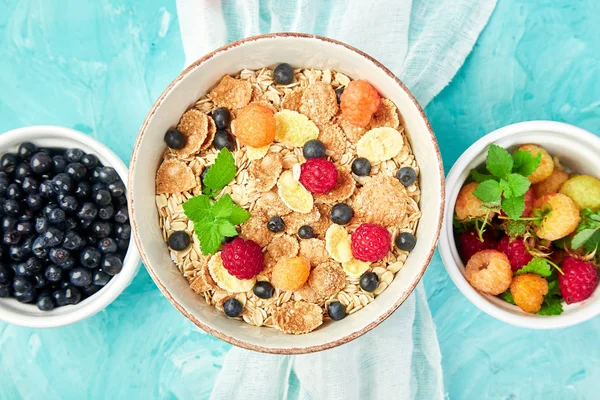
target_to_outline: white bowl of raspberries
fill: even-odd
[[[0,242],[0,319],[13,324],[36,328],[47,328],[67,325],[88,317],[105,308],[128,286],[139,267],[139,256],[130,240],[130,229],[125,186],[128,171],[123,162],[109,149],[91,137],[71,129],[53,126],[32,126],[0,134],[0,220],[2,235]]]
[[[440,250],[445,266],[454,283],[473,304],[491,316],[513,325],[536,329],[550,329],[566,327],[586,321],[600,314],[599,264],[600,224],[600,138],[584,130],[567,124],[548,121],[530,121],[503,127],[478,140],[457,160],[447,177],[447,204]]]

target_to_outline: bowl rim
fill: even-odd
[[[407,95],[419,113],[430,136],[429,138],[435,150],[435,159],[438,164],[440,192],[440,218],[435,229],[434,244],[426,256],[416,279],[407,291],[382,315],[376,320],[360,329],[337,340],[327,342],[322,344],[302,347],[271,348],[249,343],[243,340],[237,339],[207,326],[192,315],[180,304],[173,297],[168,290],[158,278],[143,251],[134,211],[135,207],[132,190],[133,185],[127,185],[129,193],[128,199],[131,218],[132,233],[145,267],[154,282],[165,297],[174,306],[189,320],[206,332],[230,344],[249,350],[272,354],[306,354],[325,350],[336,347],[349,342],[363,335],[378,325],[390,316],[408,297],[414,290],[422,278],[435,252],[442,228],[445,203],[445,190],[446,190],[444,169],[440,150],[433,130],[422,108],[407,87],[388,69],[381,63],[364,52],[340,41],[317,35],[291,32],[265,34],[249,37],[227,44],[208,53],[192,63],[179,74],[167,87],[157,99],[148,113],[140,129],[133,150],[129,170],[129,178],[131,182],[136,166],[137,155],[150,120],[157,109],[177,84],[191,72],[213,57],[232,48],[251,42],[270,39],[293,38],[312,39],[344,47],[371,62],[394,81]]]
[[[479,293],[468,283],[457,264],[455,256],[451,250],[456,248],[456,241],[451,236],[454,204],[456,196],[447,195],[443,227],[439,243],[440,253],[445,269],[456,286],[465,297],[475,306],[490,316],[505,323],[522,328],[544,330],[566,328],[586,321],[600,315],[600,300],[597,306],[575,315],[562,314],[557,316],[541,317],[536,315],[516,314],[502,308],[486,300],[485,295]],[[458,184],[467,165],[481,154],[490,144],[495,143],[505,138],[527,133],[544,132],[557,134],[579,142],[595,143],[600,149],[600,138],[587,130],[563,122],[544,120],[532,120],[512,124],[499,128],[483,136],[467,148],[456,161],[446,177],[447,193],[452,193],[452,188]]]
[[[115,276],[107,286],[94,295],[74,306],[60,307],[66,312],[56,315],[27,315],[11,310],[1,315],[0,320],[14,325],[31,328],[54,328],[69,325],[80,321],[92,316],[110,305],[128,286],[139,271],[140,259],[137,248],[131,240],[123,262],[123,270]],[[51,125],[35,125],[13,129],[2,133],[3,140],[12,140],[13,136],[21,142],[30,141],[34,142],[42,138],[54,137],[59,138],[68,138],[74,142],[93,149],[93,153],[109,160],[109,165],[115,169],[123,181],[127,186],[128,169],[125,163],[108,147],[96,139],[79,131],[66,127]],[[30,306],[35,308],[35,303]],[[68,310],[72,307],[76,309]]]

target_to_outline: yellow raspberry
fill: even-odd
[[[548,194],[558,193],[561,188],[563,184],[568,178],[568,174],[563,171],[555,169],[550,176],[546,179],[540,182],[533,185],[534,192],[536,197],[538,198]]]
[[[560,239],[567,236],[575,231],[581,219],[578,207],[572,199],[561,193],[555,193],[546,195],[538,199],[534,205],[534,215],[537,213],[542,213],[543,217],[540,224],[535,228],[535,232],[538,238],[552,241]]]
[[[265,106],[255,103],[251,103],[240,110],[234,122],[234,133],[241,143],[251,147],[259,148],[267,145],[274,141],[276,130],[276,121],[273,112]]]
[[[498,295],[506,291],[509,287],[511,283],[513,275],[510,262],[505,254],[496,250],[483,250],[473,255],[469,260],[466,266],[465,272],[465,276],[468,282],[477,290],[485,294]]]
[[[594,177],[586,175],[580,175],[568,179],[561,187],[560,192],[568,196],[577,204],[580,209],[589,208],[595,211],[600,209],[600,180]]]
[[[461,221],[474,218],[484,217],[488,211],[483,205],[482,201],[477,198],[473,193],[477,186],[477,183],[471,182],[463,187],[458,194],[455,207],[456,218]],[[490,218],[494,216],[495,212],[490,212]]]
[[[523,274],[515,277],[510,286],[510,291],[517,306],[527,313],[536,313],[540,310],[544,300],[544,296],[547,294],[549,289],[547,280],[536,274]]]
[[[299,256],[295,257],[282,257],[273,268],[271,282],[278,289],[286,291],[293,291],[302,287],[307,280],[310,274],[310,264],[304,257]]]
[[[527,151],[533,155],[531,156],[537,157],[538,153],[542,153],[540,165],[527,177],[529,181],[533,184],[543,181],[549,177],[552,173],[554,169],[554,163],[552,158],[547,151],[543,148],[539,146],[532,144],[526,144],[519,147],[519,150]]]

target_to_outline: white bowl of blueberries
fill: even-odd
[[[0,319],[16,325],[40,328],[63,326],[79,321],[105,308],[126,288],[139,268],[139,256],[130,238],[131,233],[128,214],[125,184],[128,172],[124,163],[109,149],[91,137],[71,129],[53,126],[34,126],[6,132],[0,138]]]

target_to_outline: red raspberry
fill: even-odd
[[[510,236],[505,236],[500,239],[498,246],[498,250],[503,253],[507,256],[509,260],[511,265],[512,271],[517,271],[530,262],[533,258],[529,253],[523,240],[518,238],[511,241]]]
[[[387,229],[377,224],[362,224],[352,233],[351,240],[351,247],[352,253],[355,259],[366,262],[375,262],[384,258],[390,250],[391,236]]]
[[[263,268],[263,255],[261,247],[251,240],[245,240],[240,238],[236,238],[230,243],[225,245],[221,253],[222,263],[226,270],[232,275],[240,279],[248,279],[252,278],[261,272]]]
[[[474,230],[470,230],[461,234],[460,237],[460,253],[462,258],[465,263],[476,253],[483,250],[496,249],[497,247],[497,242],[495,236],[495,231],[488,229],[482,234],[483,242],[479,240],[478,233]]]
[[[564,275],[559,273],[558,277],[561,294],[568,305],[569,304],[580,302],[591,296],[598,284],[599,279],[597,270],[593,264],[573,257],[566,257],[561,266]]]
[[[533,209],[534,204],[536,200],[535,192],[532,186],[525,194],[524,197],[525,207],[521,217],[524,218],[531,216],[531,213]],[[506,216],[506,215],[502,209],[500,213],[502,216]]]
[[[301,165],[301,169],[299,181],[307,190],[313,193],[325,193],[333,189],[337,183],[338,172],[335,164],[322,158],[311,158]]]

